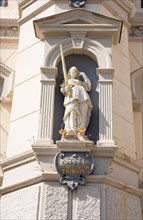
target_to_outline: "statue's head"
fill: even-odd
[[[68,72],[69,79],[70,78],[77,78],[79,74],[79,73],[78,69],[74,66],[70,68]]]

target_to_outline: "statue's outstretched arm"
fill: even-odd
[[[85,88],[86,88],[87,91],[90,91],[91,89],[91,83],[89,79],[85,73],[83,72],[82,72],[79,74],[83,77],[84,81],[83,83]]]

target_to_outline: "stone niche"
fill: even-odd
[[[93,64],[92,66],[93,70],[92,70],[94,78],[95,84],[93,84],[92,91],[96,91],[97,87],[99,91],[95,94],[92,94],[92,100],[97,109],[94,107],[97,117],[93,115],[92,124],[89,133],[97,128],[95,134],[92,134],[92,140],[100,145],[114,146],[114,143],[112,139],[112,83],[114,68],[112,68],[111,51],[112,44],[117,44],[120,40],[122,21],[115,19],[82,9],[77,9],[40,19],[34,21],[35,33],[39,39],[45,41],[45,60],[44,67],[41,68],[42,75],[41,110],[39,132],[39,140],[44,139],[50,143],[56,142],[59,137],[56,129],[59,125],[57,127],[57,122],[59,118],[56,113],[56,103],[54,100],[54,96],[57,100],[57,93],[56,89],[59,85],[60,75],[58,71],[61,59],[60,54],[60,44],[62,44],[65,58],[70,56],[69,60],[73,60],[74,55],[79,56],[79,60],[86,56],[85,61],[90,64],[92,63],[87,59],[91,59]],[[79,66],[86,72],[87,66],[79,62]],[[87,73],[91,78],[90,67]],[[62,112],[59,108],[59,113]],[[60,103],[61,98],[58,99]],[[70,63],[69,66],[74,64]],[[97,40],[100,39],[100,42]]]

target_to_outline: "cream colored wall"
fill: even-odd
[[[128,31],[127,27],[123,26],[121,41],[118,45],[113,47],[112,53],[113,67],[115,68],[115,72],[113,86],[113,136],[118,146],[120,152],[121,152],[135,159],[136,156],[135,151],[134,129],[133,119],[132,102],[131,84],[130,81],[130,63],[129,56],[128,35]]]
[[[31,143],[37,138],[38,132],[39,122],[40,100],[41,85],[40,81],[41,77],[40,68],[44,64],[44,60],[45,44],[37,38],[35,36],[33,25],[33,20],[34,20],[48,16],[71,9],[67,3],[59,3],[55,6],[53,5],[49,6],[48,4],[43,1],[36,1],[28,7],[23,10],[21,14],[20,25],[20,31],[17,64],[14,88],[13,104],[10,123],[10,130],[8,144],[8,149],[7,153],[8,157],[18,154],[31,149]],[[99,9],[95,7],[96,13]],[[91,8],[94,6],[93,5],[87,6]],[[103,13],[103,7],[100,7],[102,11]],[[104,12],[107,12],[106,8]]]
[[[37,137],[39,116],[40,100],[40,91],[41,87],[40,80],[41,79],[40,68],[43,64],[44,43],[40,41],[35,36],[33,25],[33,19],[28,22],[20,27],[20,36],[18,54],[16,73],[15,78],[14,89],[13,104],[10,125],[10,131],[8,145],[8,153],[7,151],[8,156],[12,156],[18,154],[27,150],[31,149],[31,144],[36,137]]]
[[[5,67],[6,67],[11,71],[10,75],[5,77],[4,80],[4,84],[6,84],[3,89],[2,99],[1,108],[1,112],[0,131],[1,137],[0,141],[1,151],[1,158],[4,159],[7,154],[6,152],[7,150],[7,146],[9,130],[10,115],[11,111],[12,97],[12,90],[14,78],[15,66],[16,66],[17,50],[18,45],[17,41],[15,42],[4,41],[4,39],[1,39],[1,61]]]
[[[134,112],[134,123],[135,139],[136,144],[137,156],[137,160],[140,160],[139,162],[141,162],[142,160],[141,159],[143,158],[143,147],[142,149],[143,144],[143,140],[142,136],[143,132],[142,127],[142,117],[141,112]]]
[[[2,105],[1,103],[0,109],[1,115],[0,130],[1,141],[0,146],[1,146],[0,149],[0,159],[2,160],[6,158],[7,152],[6,153],[7,149],[7,143],[8,139],[9,125],[10,116],[11,108],[11,103],[9,104],[4,104]]]
[[[106,216],[113,219],[131,217],[141,219],[139,194],[141,194],[137,188],[137,176],[138,166],[124,155],[121,164],[119,158],[114,159],[113,170],[113,174],[105,174],[105,171],[95,175],[95,180],[93,179],[94,175],[88,178],[86,186],[82,186],[73,193],[65,190],[65,186],[59,186],[59,177],[55,171],[51,172],[54,166],[55,146],[46,146],[43,153],[41,145],[38,150],[44,158],[42,163],[47,165],[48,169],[43,170],[38,164],[33,153],[33,150],[29,151],[34,140],[37,136],[39,121],[40,93],[41,89],[40,79],[41,79],[40,67],[44,62],[44,50],[45,46],[43,42],[38,40],[35,36],[33,28],[33,20],[49,15],[62,10],[63,4],[56,7],[53,6],[38,14],[29,15],[28,8],[23,11],[23,16],[28,15],[29,17],[22,17],[26,20],[21,21],[19,46],[15,80],[14,87],[13,106],[11,115],[8,152],[8,159],[3,164],[3,169],[5,173],[3,183],[2,190],[5,194],[2,201],[2,214],[3,218],[21,218],[37,219],[40,211],[44,209],[42,217],[51,219],[55,216],[65,217],[65,213],[73,212],[74,219],[84,218],[88,219],[91,212],[93,218],[101,218],[106,219]],[[135,127],[138,126],[139,115],[135,114],[133,119],[131,90],[130,79],[130,63],[128,43],[128,31],[124,25],[121,43],[113,46],[112,51],[113,66],[115,69],[113,88],[113,126],[114,136],[119,148],[119,151],[133,158],[137,155],[134,142],[134,120],[136,122]],[[99,149],[99,155],[95,152],[96,157],[95,160],[97,164],[96,173],[100,170],[109,169],[105,165],[106,160],[113,156],[110,149]],[[37,5],[36,1],[33,6],[38,12],[40,4],[44,1],[39,0]],[[42,193],[42,184],[32,185],[41,181],[51,182],[44,185]],[[135,137],[140,132],[136,129]],[[7,114],[5,109],[3,113],[8,118]],[[62,208],[59,213],[57,207]],[[125,202],[129,207],[124,207]],[[97,187],[94,181],[98,182]],[[45,197],[42,201],[40,197]],[[49,150],[47,154],[45,149]],[[26,154],[22,153],[27,150]],[[126,170],[126,162],[128,168]],[[83,212],[84,205],[86,207]],[[105,181],[108,186],[105,186]],[[71,208],[71,201],[73,205]],[[111,180],[113,177],[113,183]]]
[[[19,14],[18,16],[18,1],[16,0],[9,0],[8,2],[8,6],[6,7],[0,7],[1,18],[3,19],[7,19],[9,20],[5,21],[5,23],[8,27],[10,21],[11,24],[13,21],[13,25],[17,24],[16,23],[14,20],[18,18]]]
[[[1,40],[1,62],[9,68],[11,68],[13,72],[14,70],[15,72],[16,64],[17,53],[18,45],[18,41],[14,42],[13,40],[9,41],[11,40],[5,40],[3,37]]]
[[[130,62],[130,71],[131,73],[142,67],[143,67],[143,43],[142,39],[130,39],[129,46]]]
[[[134,126],[135,136],[136,148],[136,152],[137,160],[141,167],[141,169],[139,173],[138,180],[139,180],[139,184],[140,188],[143,188],[143,126],[142,128],[143,124],[143,118],[141,112],[134,112]]]
[[[43,1],[36,1],[23,10],[21,14],[20,25],[20,36],[18,57],[14,91],[13,107],[11,116],[8,155],[11,156],[27,150],[30,148],[31,141],[37,137],[38,129],[38,122],[39,114],[40,90],[41,86],[39,82],[41,77],[40,70],[40,66],[42,66],[44,62],[44,43],[38,40],[35,36],[33,25],[33,20],[71,9],[67,3],[59,3],[55,6]],[[119,149],[121,148],[121,152],[135,158],[136,154],[134,136],[134,131],[131,90],[130,79],[130,68],[128,40],[128,29],[124,25],[122,34],[121,43],[113,47],[112,50],[113,67],[116,69],[114,78],[113,93],[113,128],[115,141],[118,143]],[[109,15],[113,17],[113,15],[106,9],[102,6],[91,4],[87,4],[84,8],[92,11]],[[34,89],[34,93],[30,93],[31,89]],[[27,87],[27,91],[25,93],[25,87]]]
[[[3,36],[3,30],[17,25],[18,11],[18,7],[17,2],[16,0],[12,0],[8,2],[8,7],[0,7],[0,13],[1,19],[0,26],[2,30],[0,38],[1,44],[1,55],[0,62],[1,62],[3,66],[9,70],[10,74],[10,75],[5,76],[4,80],[4,84],[5,84],[2,96],[2,102],[0,107],[1,109],[0,118],[1,116],[0,125],[0,137],[1,135],[0,144],[1,153],[0,151],[0,157],[3,161],[7,156],[7,146],[9,131],[9,124],[11,111],[12,99],[12,90],[14,78],[14,74],[16,66],[17,53],[18,43],[17,34],[14,38],[14,34],[12,37],[11,34],[10,29],[8,29],[8,35]],[[4,77],[3,73],[2,72],[2,77]]]
[[[139,175],[139,184],[142,189],[143,187],[142,185],[143,181],[143,49],[143,42],[142,38],[137,36],[138,37],[131,37],[129,40],[129,44],[130,64],[130,68],[132,84],[133,97],[134,113],[134,131],[135,135],[136,151],[136,155],[138,163],[141,165],[141,169]],[[138,7],[138,11],[143,12],[143,9],[139,8],[139,4],[136,6]],[[138,106],[136,110],[136,105]]]

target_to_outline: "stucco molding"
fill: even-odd
[[[63,152],[88,152],[92,151],[94,144],[92,141],[88,141],[89,140],[85,141],[74,141],[74,145],[72,141],[56,141],[57,146],[60,151]]]
[[[122,21],[118,19],[116,19],[109,17],[93,12],[82,9],[76,9],[74,10],[70,10],[66,12],[61,13],[44,18],[38,19],[33,21],[35,32],[36,37],[37,37],[41,40],[45,40],[47,36],[69,36],[70,31],[71,32],[87,32],[86,36],[94,36],[95,34],[100,37],[103,36],[107,36],[111,38],[113,38],[113,43],[116,44],[120,42],[122,27]]]
[[[12,72],[14,71],[2,63],[0,63],[0,67],[1,75],[3,78],[6,77],[8,77],[11,73]]]
[[[39,7],[38,7],[34,10],[31,11],[27,16],[23,17],[22,18],[22,13],[24,9],[28,7],[36,1],[38,0],[32,0],[27,3],[26,0],[22,0],[24,1],[22,2],[27,4],[23,4],[19,5],[19,15],[20,19],[18,20],[18,24],[21,25],[22,25],[34,17],[39,14],[46,9],[53,5],[54,1],[55,0],[51,0],[43,1],[44,4]]]
[[[0,163],[0,165],[2,168],[4,172],[10,169],[12,169],[22,165],[26,163],[30,162],[37,159],[34,158],[36,158],[33,151],[31,150],[23,153],[10,158],[8,158],[4,160]]]
[[[123,0],[125,1],[117,0],[111,1],[107,0],[103,0],[102,4],[116,17],[117,17],[123,20],[124,24],[129,28],[130,28],[130,23],[129,25],[130,19],[130,18],[134,17],[136,12],[136,10],[135,3],[130,1],[131,0]]]
[[[87,177],[87,182],[89,182],[94,183],[92,182],[100,183],[110,186],[114,187],[118,189],[120,189],[127,192],[134,194],[138,196],[142,196],[143,192],[143,191],[137,188],[123,182],[118,180],[116,180],[110,177],[102,175],[91,175]]]
[[[141,99],[142,93],[141,88],[142,90],[141,82],[143,78],[143,67],[141,67],[131,73],[131,77],[132,93],[134,99],[135,97],[136,101],[138,101],[141,105]],[[139,87],[140,89],[140,90],[138,89]]]
[[[76,47],[73,43],[73,40],[75,43],[76,39],[72,38],[69,38],[61,41],[52,47],[47,56],[45,60],[45,65],[47,65],[49,67],[55,67],[57,66],[59,61],[60,61],[60,44],[62,44],[63,48],[64,56],[70,55],[71,54],[75,54],[79,53],[80,54],[84,54],[90,57],[97,62],[99,67],[102,68],[110,68],[111,66],[111,56],[107,49],[100,43],[94,40],[93,40],[86,38],[80,37],[82,38],[77,38],[82,41],[82,45],[81,43],[79,48],[78,44]]]
[[[15,169],[25,164],[29,163],[33,161],[36,161],[36,158],[34,153],[31,149],[30,151],[25,152],[21,154],[17,155],[13,157],[4,159],[0,164],[0,185],[2,185],[5,172],[7,172],[7,171]]]
[[[10,27],[0,27],[0,35],[1,39],[5,38],[9,39],[14,38],[14,39],[18,39],[19,34],[18,31],[18,27],[16,26],[12,26]]]
[[[118,152],[117,151],[113,159],[114,162],[121,164],[121,165],[126,167],[134,171],[139,174],[139,172],[141,168],[141,167],[137,161],[136,161],[124,154],[122,154]]]
[[[104,175],[91,175],[87,177],[86,178],[86,183],[88,184],[92,183],[97,184],[101,184],[107,186],[107,185],[113,187],[117,189],[119,189],[125,192],[133,194],[140,197],[143,195],[143,190],[139,189],[128,184],[124,183],[121,181],[116,180]],[[34,178],[28,179],[22,182],[5,187],[1,187],[1,194],[5,194],[21,188],[25,187],[42,182],[43,181],[47,181],[51,182],[52,181],[56,182],[59,181],[59,176],[58,174],[53,172],[54,173],[48,173],[44,172],[44,173]]]
[[[2,102],[5,101],[9,101],[7,102],[11,101],[12,97],[13,88],[14,72],[15,74],[14,70],[13,70],[4,64],[2,63],[0,63],[0,71],[1,79],[2,77],[4,81],[3,84],[3,88],[2,93],[0,98]]]
[[[12,184],[8,186],[1,187],[0,189],[1,195],[11,192],[15,191],[16,190],[21,189],[25,187],[26,187],[42,182],[43,178],[42,175],[38,175],[40,176],[37,176],[33,178],[29,178],[26,180],[19,182],[15,184]]]
[[[34,151],[29,151],[11,158],[7,159],[1,163],[4,172],[9,172],[9,170],[13,170],[17,167],[21,167],[25,164],[29,163],[34,160],[36,161],[36,158],[41,167],[41,171],[37,176],[33,177],[28,177],[22,181],[18,181],[14,183],[12,183],[7,186],[2,186],[1,189],[1,193],[3,194],[31,185],[42,182],[43,181],[50,181],[59,182],[59,176],[54,168],[54,156],[59,152],[59,148],[55,144],[51,145],[45,142],[42,143],[41,141],[39,145],[37,143],[32,146],[33,150]],[[134,172],[138,172],[139,166],[136,164],[137,163],[129,158],[127,158],[125,162],[125,156],[117,153],[117,147],[102,147],[104,148],[94,146],[92,150],[92,152],[96,160],[108,158],[110,160],[107,162],[112,163],[113,160],[113,162],[118,163],[134,171]],[[142,195],[142,191],[135,187],[118,180],[116,180],[108,176],[108,174],[101,175],[100,173],[99,175],[93,174],[95,175],[91,175],[86,178],[86,183],[96,183],[108,185],[136,195],[141,196]],[[48,169],[49,165],[53,169]],[[46,163],[45,165],[43,164]]]

